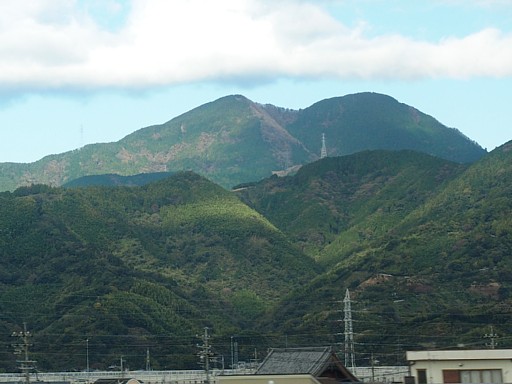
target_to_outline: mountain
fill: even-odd
[[[455,129],[445,127],[433,118],[388,96],[374,93],[363,93],[323,100],[303,110],[293,110],[255,103],[240,95],[228,96],[198,107],[163,124],[140,129],[117,142],[88,145],[78,150],[48,156],[31,164],[0,163],[0,190],[13,190],[17,187],[40,183],[59,186],[83,176],[109,174],[130,175],[159,172],[194,171],[227,188],[243,183],[261,180],[276,171],[285,173],[318,159],[320,154],[322,133],[326,135],[328,156],[334,157],[371,149],[411,149],[461,163],[473,162],[486,154],[485,150]]]
[[[132,369],[144,367],[146,351],[150,348],[153,368],[197,368],[195,335],[210,326],[215,354],[229,356],[232,339],[238,343],[240,360],[247,360],[270,347],[336,345],[343,342],[343,299],[348,288],[352,299],[357,363],[363,366],[372,355],[384,364],[402,364],[405,350],[428,348],[483,347],[491,325],[500,336],[500,347],[512,347],[510,316],[512,311],[512,222],[512,141],[472,164],[462,164],[414,151],[373,150],[319,160],[301,168],[296,174],[280,178],[275,176],[229,191],[192,172],[180,172],[142,186],[97,186],[66,188],[35,185],[0,194],[0,343],[5,346],[0,368],[14,370],[15,356],[9,352],[10,335],[25,322],[34,335],[32,351],[40,369],[84,369],[85,340],[89,340],[91,367],[102,369],[123,357]]]
[[[453,128],[447,128],[432,117],[423,113],[412,107],[399,102],[390,96],[373,93],[361,93],[340,97],[333,98],[321,101],[302,111],[299,118],[289,124],[287,128],[297,139],[304,143],[310,143],[310,149],[315,153],[320,153],[319,131],[325,133],[329,143],[327,152],[329,156],[337,156],[355,153],[365,150],[382,149],[394,150],[407,149],[426,153],[445,159],[462,163],[471,163],[482,157],[486,152],[477,144],[466,137],[459,131]]]
[[[331,343],[343,343],[343,337],[336,338],[342,316],[345,289],[351,290],[355,337],[359,360],[367,358],[378,348],[381,362],[394,363],[403,360],[403,351],[424,348],[485,347],[485,336],[492,326],[501,335],[503,348],[512,347],[512,328],[507,320],[512,313],[512,262],[509,256],[512,250],[512,142],[508,142],[471,166],[463,166],[418,154],[375,152],[336,159],[325,159],[302,168],[294,177],[265,180],[238,192],[246,202],[267,216],[278,227],[326,267],[326,271],[304,286],[288,295],[267,317],[267,329],[289,335],[297,335],[296,339],[288,338],[288,342],[313,343],[318,334],[331,334]]]

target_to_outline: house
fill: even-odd
[[[334,352],[331,347],[313,347],[311,348],[294,348],[272,349],[254,374],[243,376],[219,376],[218,379],[219,384],[266,384],[271,383],[279,384],[283,383],[296,384],[331,384],[347,382],[360,382],[341,362]]]
[[[418,384],[437,384],[470,383],[475,384],[484,383],[489,384],[512,383],[512,349],[488,349],[486,350],[455,350],[433,351],[407,351],[406,358],[409,363],[411,376],[414,378],[414,382]]]

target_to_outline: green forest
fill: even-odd
[[[149,349],[154,369],[198,369],[197,336],[206,327],[210,327],[214,354],[229,357],[231,340],[236,339],[241,360],[249,361],[256,351],[262,356],[269,347],[342,345],[343,299],[348,288],[351,294],[358,365],[367,365],[371,353],[384,364],[403,364],[405,351],[429,348],[485,348],[491,325],[500,336],[500,348],[512,347],[511,311],[512,235],[512,143],[507,143],[472,164],[463,164],[409,150],[375,150],[318,160],[285,177],[274,176],[230,190],[191,171],[148,177],[147,182],[97,177],[64,187],[36,184],[0,194],[0,370],[16,371],[11,334],[26,327],[33,333],[31,355],[40,370],[84,370],[86,342],[92,369],[105,369],[123,357],[129,369],[142,369]]]

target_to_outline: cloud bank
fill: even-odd
[[[307,1],[223,0],[210,1],[198,0],[134,0],[127,4],[118,0],[93,1],[95,9],[86,7],[78,0],[36,0],[28,2],[0,2],[0,89],[33,91],[59,89],[82,89],[129,88],[138,89],[191,82],[265,78],[326,78],[393,79],[507,77],[512,75],[512,36],[494,28],[483,29],[462,37],[447,37],[437,41],[420,41],[396,34],[367,36],[364,23],[349,28],[329,14],[320,2]],[[116,22],[116,28],[108,28],[108,19]]]

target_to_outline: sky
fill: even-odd
[[[305,108],[323,99],[367,91],[383,93],[434,117],[446,126],[456,128],[489,151],[512,139],[510,117],[512,98],[512,0],[156,0],[0,0],[0,162],[33,162],[47,155],[65,152],[92,143],[117,141],[140,128],[163,123],[198,106],[230,94],[241,94],[256,102],[294,109]]]

